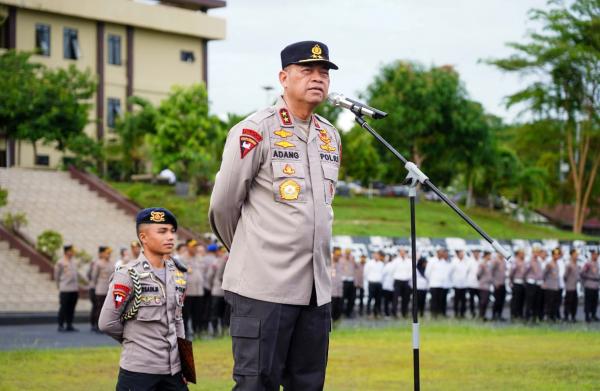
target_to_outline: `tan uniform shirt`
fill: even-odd
[[[226,258],[217,258],[215,263],[210,267],[210,272],[208,273],[209,277],[212,282],[212,288],[211,292],[212,296],[217,296],[221,297],[224,296],[224,291],[222,288],[223,277],[225,269],[226,263]]]
[[[60,292],[79,292],[78,271],[78,264],[74,257],[70,259],[72,260],[68,260],[64,257],[56,263],[54,269],[54,278],[57,284],[57,286]]]
[[[343,281],[354,281],[356,264],[353,257],[344,255],[340,258],[341,270],[341,277]]]
[[[565,288],[566,291],[576,291],[577,287],[577,283],[580,277],[580,267],[576,264],[569,262],[566,267],[564,276]]]
[[[523,260],[515,260],[515,261],[512,266],[509,274],[509,278],[512,284],[524,284],[525,264]]]
[[[594,262],[588,261],[584,266],[582,271],[581,276],[583,283],[584,288],[591,289],[599,289],[600,283],[600,272],[598,262]]]
[[[330,265],[331,271],[332,297],[340,298],[343,297],[343,278],[342,280],[343,272],[343,265],[341,259],[337,262],[333,262],[331,266]]]
[[[558,265],[551,262],[549,262],[544,269],[543,276],[543,281],[542,288],[548,290],[559,290],[559,284]]]
[[[119,367],[129,371],[154,374],[178,374],[181,370],[177,341],[177,337],[184,338],[185,334],[182,316],[182,310],[186,284],[185,274],[178,270],[172,260],[165,261],[166,281],[161,281],[154,273],[150,264],[142,253],[137,260],[129,265],[116,271],[109,288],[109,293],[102,308],[99,320],[99,329],[119,341],[123,346]],[[121,314],[133,305],[133,283],[128,273],[128,268],[133,268],[139,273],[142,291],[140,308],[134,319],[122,323],[120,319]]]
[[[95,288],[95,293],[100,296],[107,295],[109,287],[111,277],[114,271],[115,267],[115,263],[111,261],[97,260],[94,264],[92,271],[91,283]]]
[[[275,105],[252,115],[230,130],[224,150],[221,167],[217,176],[210,203],[209,218],[213,231],[231,252],[225,269],[223,289],[254,299],[285,304],[309,305],[314,282],[318,306],[331,301],[331,281],[329,267],[331,260],[330,246],[333,216],[332,202],[334,197],[341,157],[339,132],[328,122],[315,114],[311,117],[308,135],[297,126],[281,97]]]
[[[540,263],[537,258],[532,258],[529,263],[526,267],[524,275],[525,282],[530,284],[541,285],[543,281],[543,271]]]
[[[506,268],[504,259],[496,258],[492,263],[492,271],[493,285],[497,288],[505,285],[506,277]]]
[[[189,296],[204,296],[204,283],[206,271],[205,265],[200,256],[197,255],[193,257],[185,257],[183,261],[187,267],[187,285],[186,294]]]
[[[479,290],[490,290],[490,286],[494,283],[492,272],[492,267],[489,262],[481,262],[478,269],[477,276],[479,283]]]
[[[212,253],[208,253],[210,254],[205,255],[201,260],[203,264],[204,276],[204,281],[203,288],[208,291],[212,291],[213,285],[213,279],[214,273],[213,275],[211,271],[213,267],[217,262],[217,257]]]
[[[357,288],[364,288],[364,269],[365,265],[360,263],[355,264],[355,268],[354,283]]]

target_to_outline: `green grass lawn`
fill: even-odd
[[[584,325],[563,328],[544,326],[534,328],[514,325],[499,327],[488,324],[468,323],[460,324],[453,321],[425,322],[421,330],[421,381],[423,390],[482,390],[489,391],[544,390],[600,390],[600,336],[597,330],[590,330]],[[334,330],[332,334],[326,384],[325,390],[375,390],[412,390],[412,356],[410,323],[401,322],[389,327]],[[0,352],[0,390],[84,390],[89,391],[114,389],[118,368],[119,348],[89,348],[77,349]],[[216,340],[195,341],[195,355],[199,381],[197,385],[191,385],[190,390],[214,391],[231,389],[231,346],[228,338]]]
[[[378,236],[388,236],[405,237],[409,236],[410,222],[408,198],[392,198],[336,197],[334,204],[335,217],[333,230],[335,235]],[[162,205],[173,211],[184,226],[198,232],[210,232],[207,218],[209,196],[189,198],[175,196],[173,187],[138,183],[110,183],[118,190],[139,204],[145,207]],[[473,208],[466,211],[472,219],[494,238],[503,239],[541,239],[545,238],[568,239],[591,239],[590,237],[556,229],[546,228],[531,224],[522,224],[497,212],[479,208]],[[478,238],[477,233],[444,204],[433,202],[422,201],[417,204],[417,235],[432,238],[449,237]]]

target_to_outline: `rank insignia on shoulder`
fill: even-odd
[[[262,141],[262,136],[257,132],[255,130],[244,128],[242,132],[244,134],[242,135],[247,135],[252,137],[257,141],[259,142]]]
[[[295,174],[296,170],[291,166],[292,165],[286,164],[283,169],[282,171],[287,175],[291,175]]]
[[[241,159],[242,159],[251,151],[257,146],[259,141],[250,136],[245,135],[241,135],[243,136],[240,136],[240,145]]]
[[[291,116],[286,108],[282,108],[279,110],[280,120],[281,118],[281,123],[286,126],[290,126],[293,124],[292,121]]]
[[[285,148],[295,147],[295,144],[291,143],[287,141],[278,141],[280,142],[276,142],[275,145],[278,146]]]
[[[274,131],[274,134],[282,138],[286,138],[291,136],[294,134],[291,132],[287,131],[283,129],[279,129],[281,130]]]
[[[280,195],[283,200],[287,200],[289,201],[298,199],[300,191],[300,185],[293,180],[289,179],[283,182],[282,182],[279,188]]]

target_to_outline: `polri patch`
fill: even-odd
[[[121,308],[120,307],[125,301],[131,290],[128,286],[120,284],[115,284],[113,288],[113,298],[115,306],[116,309]]]
[[[241,159],[242,159],[251,151],[258,145],[259,141],[252,137],[247,135],[244,135],[240,136],[240,145]]]

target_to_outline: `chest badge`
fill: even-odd
[[[275,145],[281,147],[286,148],[295,147],[295,144],[291,143],[287,141],[278,141],[280,142],[276,142]]]
[[[293,135],[293,133],[285,130],[283,129],[281,129],[273,132],[277,136],[282,137],[280,138],[285,138],[289,137]]]
[[[301,188],[299,184],[293,180],[289,179],[283,182],[282,182],[279,188],[280,195],[283,200],[289,201],[298,199]]]
[[[283,169],[283,173],[287,175],[291,175],[295,174],[296,170],[291,166],[292,165],[286,164]]]

